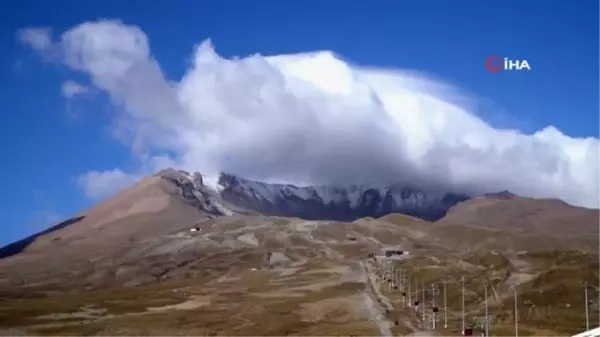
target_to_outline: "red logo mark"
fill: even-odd
[[[502,57],[493,55],[489,57],[486,60],[485,64],[488,71],[493,72],[498,72],[503,69],[502,68]]]

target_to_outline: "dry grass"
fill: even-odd
[[[355,267],[370,253],[384,245],[401,245],[411,251],[412,259],[396,264],[411,274],[413,292],[421,284],[437,283],[441,292],[443,280],[449,281],[447,289],[449,334],[459,333],[461,304],[460,279],[464,275],[467,292],[465,299],[468,321],[483,314],[484,284],[490,288],[490,311],[495,317],[491,333],[509,336],[512,332],[512,299],[507,282],[519,281],[519,303],[520,335],[560,335],[578,333],[583,329],[583,294],[580,281],[586,280],[596,287],[590,291],[590,298],[598,299],[598,256],[564,248],[576,245],[575,230],[570,229],[568,241],[536,233],[540,219],[547,219],[542,208],[531,211],[519,204],[518,213],[511,213],[511,220],[526,211],[527,233],[518,233],[498,228],[505,220],[495,220],[486,225],[478,223],[483,217],[465,215],[461,209],[455,210],[446,222],[430,223],[402,215],[393,215],[350,223],[332,222],[309,222],[317,225],[311,232],[304,220],[256,216],[236,216],[197,223],[202,232],[193,235],[188,233],[191,211],[185,207],[158,216],[128,216],[135,228],[148,228],[153,233],[150,239],[100,254],[99,262],[71,261],[63,267],[53,264],[45,265],[44,258],[27,254],[2,273],[23,281],[23,286],[9,285],[0,289],[0,329],[17,328],[39,335],[378,335],[379,331],[358,295],[366,290]],[[394,334],[407,334],[419,328],[414,312],[399,310],[387,318],[408,317],[408,321],[392,327]],[[206,305],[155,312],[147,309],[183,303],[195,296],[206,298]],[[482,205],[474,203],[475,215],[501,215],[507,204],[493,203]],[[278,265],[265,262],[266,251],[284,254],[289,260]],[[236,238],[249,232],[257,238],[258,246],[245,244]],[[116,274],[124,265],[140,268],[127,277],[117,278]],[[137,287],[123,286],[136,277],[148,281]],[[90,308],[98,310],[93,316],[82,319],[81,313]],[[53,267],[64,269],[70,276],[49,273]],[[33,285],[32,276],[55,282]],[[393,302],[399,304],[399,292],[387,293]],[[597,324],[597,302],[592,309],[592,324]],[[104,278],[94,283],[89,280],[97,273],[104,273]],[[163,228],[171,226],[182,231],[177,235]],[[173,219],[171,212],[184,214]],[[25,260],[23,271],[16,269]],[[92,283],[96,290],[84,287]],[[441,293],[436,300],[442,304]],[[122,222],[113,225],[130,225]]]
[[[595,303],[590,307],[590,325],[595,326],[599,325],[598,312],[598,256],[577,251],[547,251],[523,254],[519,256],[531,274],[530,279],[523,279],[523,283],[518,285],[520,335],[571,335],[585,330],[583,281],[587,280],[591,286],[588,297]],[[465,276],[465,302],[468,322],[478,316],[484,316],[484,286],[488,284],[488,301],[490,314],[495,316],[492,331],[496,335],[512,335],[513,312],[514,304],[512,293],[506,282],[515,274],[523,272],[511,263],[511,259],[504,254],[482,251],[472,253],[465,257],[464,261],[478,267],[468,271],[456,268],[456,257],[452,256],[433,258],[422,257],[398,263],[397,267],[409,272],[412,280],[412,291],[415,291],[415,280],[420,288],[421,280],[425,285],[436,283],[440,290],[437,300],[438,305],[442,306],[442,280],[448,281],[447,296],[449,324],[452,329],[460,331],[461,292],[460,277]],[[391,294],[400,302],[401,295],[396,292]],[[430,305],[431,297],[426,293],[426,304]]]
[[[318,272],[292,276],[280,276],[277,269],[252,272],[247,270],[231,274],[223,273],[223,281],[212,278],[189,280],[174,280],[137,288],[116,288],[73,294],[56,294],[45,298],[3,299],[0,303],[0,328],[15,328],[26,329],[30,334],[41,335],[350,335],[374,335],[377,331],[368,317],[349,302],[347,298],[354,298],[365,288],[362,282],[350,282],[340,283],[340,274],[336,272],[323,272],[323,265],[315,263],[311,266],[305,265],[296,272],[316,270]],[[151,307],[158,307],[185,302],[189,297],[200,294],[210,299],[210,305],[186,310],[172,310],[157,312],[147,311]],[[67,313],[81,313],[85,307],[102,309],[102,313],[86,319],[69,317]],[[39,319],[41,315],[64,313],[61,319]],[[252,295],[262,293],[281,293],[282,296],[261,297]],[[291,296],[289,291],[294,288],[300,289],[294,292],[302,296]],[[318,317],[308,322],[305,317]]]

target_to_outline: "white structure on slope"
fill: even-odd
[[[599,327],[571,336],[574,337],[600,337],[600,327]]]

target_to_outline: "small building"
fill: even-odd
[[[408,252],[406,252],[400,248],[398,247],[387,247],[381,249],[382,255],[385,255],[386,257],[399,256],[403,255]]]
[[[409,252],[405,250],[400,247],[382,247],[384,248],[380,248],[378,252],[376,254],[378,259],[379,258],[395,260],[403,260],[407,258],[408,258],[408,256]]]

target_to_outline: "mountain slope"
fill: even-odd
[[[396,212],[377,219],[369,217],[350,222],[257,215],[249,215],[257,200],[267,200],[266,204],[284,207],[274,211],[299,212],[311,202],[340,209],[339,205],[368,199],[368,187],[349,187],[341,189],[264,184],[235,179],[214,186],[200,175],[168,169],[148,178],[74,217],[72,221],[58,226],[13,246],[11,256],[0,260],[0,328],[18,328],[33,334],[58,335],[138,335],[142,334],[233,335],[373,335],[377,334],[377,324],[387,313],[370,298],[368,256],[386,246],[411,252],[401,263],[404,270],[423,282],[440,284],[449,277],[455,282],[448,282],[449,328],[460,327],[459,278],[466,275],[468,294],[466,306],[469,317],[481,316],[484,283],[491,281],[490,290],[495,296],[490,302],[492,312],[499,314],[512,307],[509,286],[518,283],[520,295],[537,305],[521,322],[523,329],[546,329],[545,334],[568,335],[578,331],[577,318],[581,316],[581,280],[585,278],[596,287],[590,290],[590,298],[597,299],[598,235],[589,235],[599,211],[573,207],[554,200],[536,200],[500,193],[467,200],[452,207],[446,216],[434,223]],[[393,334],[404,335],[413,332],[419,324],[407,310],[387,314],[388,319],[402,317]],[[511,328],[510,314],[495,320],[494,329]],[[389,187],[383,191],[410,199],[415,194]],[[396,304],[400,303],[400,292],[381,289]],[[595,249],[582,249],[581,237],[590,239],[585,244]],[[405,202],[411,207],[433,204]]]
[[[425,192],[397,185],[375,186],[366,185],[297,187],[293,185],[263,183],[245,179],[228,174],[221,174],[218,183],[218,189],[222,198],[230,203],[268,215],[300,217],[306,219],[324,219],[346,221],[351,221],[365,217],[377,217],[392,213],[400,213],[418,217],[427,220],[436,220],[444,216],[448,209],[458,203],[467,200],[468,196],[459,194],[438,192]]]
[[[143,180],[118,194],[50,229],[0,249],[0,278],[9,279],[18,273],[21,279],[38,279],[74,270],[87,270],[98,267],[98,261],[104,256],[110,261],[117,254],[134,257],[120,261],[144,260],[145,252],[131,253],[132,247],[157,244],[167,247],[167,259],[184,260],[193,258],[186,254],[182,259],[168,247],[181,244],[169,236],[187,231],[194,227],[215,226],[213,219],[242,216],[239,221],[247,222],[243,215],[261,215],[324,220],[354,220],[360,217],[361,221],[379,226],[382,222],[371,219],[381,215],[399,213],[403,220],[413,224],[409,232],[402,232],[409,236],[415,234],[417,238],[430,237],[448,241],[437,248],[462,250],[477,247],[501,248],[505,243],[517,249],[527,244],[530,238],[537,238],[540,248],[559,247],[576,241],[585,251],[597,244],[597,228],[598,211],[574,207],[555,200],[538,200],[518,197],[505,192],[467,200],[466,196],[452,194],[426,193],[397,186],[371,187],[367,186],[331,187],[298,187],[290,185],[260,183],[225,174],[221,175],[217,185],[211,186],[200,174],[168,169]],[[440,219],[433,224],[422,220],[416,221],[411,215],[423,219]],[[395,218],[391,215],[381,220]],[[517,234],[520,239],[512,240]]]
[[[190,173],[173,169],[166,169],[141,181],[127,189],[55,227],[0,249],[0,279],[19,279],[25,281],[56,278],[65,273],[81,274],[94,269],[101,273],[107,268],[106,277],[111,280],[111,264],[129,264],[144,261],[147,254],[143,247],[164,246],[162,255],[166,260],[159,263],[160,269],[174,261],[181,264],[194,259],[194,240],[190,241],[190,247],[170,235],[189,231],[192,227],[214,226],[213,218],[258,214],[328,220],[348,219],[352,220],[366,216],[376,216],[392,212],[399,212],[427,217],[438,217],[463,197],[446,194],[428,194],[396,186],[375,188],[366,186],[334,187],[302,187],[254,182],[226,174],[221,175],[217,185],[213,186],[198,173]]]
[[[599,213],[598,209],[594,209],[572,206],[562,201],[554,199],[537,199],[521,197],[502,198],[492,197],[484,197],[482,198],[475,198],[453,206],[444,218],[439,221],[440,224],[458,224],[480,226],[509,231],[516,230],[522,233],[554,233],[565,238],[588,236],[597,234],[599,230],[598,225]]]
[[[143,240],[191,228],[198,222],[231,213],[208,191],[199,185],[192,193],[189,188],[193,182],[181,172],[173,170],[164,170],[151,177],[146,178],[129,188],[74,217],[75,221],[69,221],[67,225],[60,225],[0,249],[0,277],[16,273],[25,276],[30,273],[33,278],[39,278],[41,272],[58,273],[72,269],[84,268],[90,259],[107,254],[115,250],[134,245]]]
[[[144,179],[127,189],[111,197],[76,216],[82,219],[69,226],[47,233],[51,236],[46,240],[37,239],[31,247],[42,247],[48,244],[54,239],[58,238],[58,232],[60,232],[60,240],[62,244],[89,238],[90,231],[97,233],[96,239],[110,234],[120,238],[135,233],[141,230],[164,231],[164,226],[154,226],[150,223],[131,223],[127,226],[118,226],[117,224],[132,217],[147,215],[152,216],[160,216],[164,214],[180,218],[179,213],[195,217],[212,215],[217,216],[223,214],[216,208],[210,208],[209,198],[188,194],[186,184],[179,184],[175,182],[175,177],[170,170]],[[170,210],[173,208],[178,211]]]

